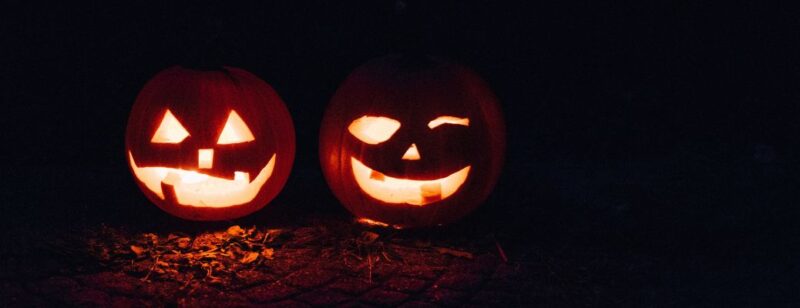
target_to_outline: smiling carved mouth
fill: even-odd
[[[403,179],[391,177],[385,175],[368,167],[354,157],[351,157],[351,163],[354,176],[358,185],[365,193],[374,198],[383,202],[400,204],[401,203],[422,206],[435,202],[446,199],[457,191],[467,179],[471,166],[467,166],[445,177],[431,180],[417,180]]]
[[[266,166],[262,168],[256,177],[250,182],[250,174],[246,172],[236,171],[232,180],[203,174],[196,171],[164,167],[138,167],[135,162],[132,153],[129,152],[130,164],[137,179],[144,183],[147,188],[161,198],[165,199],[164,190],[171,188],[179,204],[196,207],[208,207],[217,208],[228,207],[243,204],[253,200],[272,173],[275,166],[276,154],[273,154]]]

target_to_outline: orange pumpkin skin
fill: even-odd
[[[254,212],[262,208],[278,194],[286,182],[294,160],[295,148],[294,127],[288,110],[276,92],[266,83],[254,75],[242,69],[225,67],[215,70],[194,70],[175,66],[160,72],[146,83],[136,99],[129,117],[126,134],[126,158],[135,181],[150,201],[166,212],[183,219],[205,221],[234,219]],[[201,150],[211,154],[203,159]],[[223,133],[229,127],[235,128]]]
[[[505,150],[505,126],[497,99],[484,81],[473,71],[463,66],[437,58],[393,55],[369,61],[350,74],[336,92],[328,106],[321,125],[320,140],[320,161],[325,178],[330,188],[341,203],[360,220],[399,228],[435,226],[454,222],[477,208],[490,194],[501,172]],[[354,120],[364,117],[390,119],[384,127],[400,126],[384,141],[363,142],[379,135],[375,130],[364,129],[364,133],[374,136],[362,140],[353,132]],[[445,183],[449,178],[463,172],[468,167],[466,179],[446,193]],[[396,186],[403,186],[403,189],[391,190]]]

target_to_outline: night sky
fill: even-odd
[[[3,219],[17,225],[59,225],[131,222],[182,223],[150,205],[136,186],[125,164],[124,135],[128,114],[139,90],[154,74],[170,66],[205,67],[227,65],[246,69],[269,83],[284,100],[294,120],[298,152],[286,188],[265,211],[245,220],[252,222],[269,215],[319,213],[349,217],[324,184],[317,155],[319,125],[326,105],[338,86],[352,70],[370,59],[393,53],[421,53],[445,57],[473,68],[488,82],[498,96],[505,115],[508,145],[505,168],[495,192],[477,214],[466,218],[490,229],[506,226],[522,240],[526,234],[550,232],[552,241],[571,241],[564,229],[581,229],[587,234],[626,234],[656,254],[715,249],[721,255],[731,251],[747,251],[770,260],[786,260],[797,255],[796,200],[800,122],[800,18],[791,7],[760,3],[720,6],[702,2],[646,1],[606,4],[590,1],[563,1],[510,3],[446,1],[377,1],[354,2],[264,1],[257,5],[181,6],[142,3],[93,5],[62,3],[34,7],[12,0],[11,9],[3,9],[0,65],[2,72],[2,170]]]

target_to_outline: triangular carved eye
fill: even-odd
[[[234,144],[252,141],[255,139],[251,131],[242,119],[236,112],[232,110],[220,135],[217,144]]]
[[[172,113],[170,110],[166,110],[165,114],[158,128],[154,134],[151,140],[152,143],[171,143],[173,144],[182,142],[187,137],[191,135],[188,132]]]

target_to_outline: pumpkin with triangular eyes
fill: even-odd
[[[399,228],[441,225],[455,221],[477,208],[489,196],[499,176],[505,151],[505,128],[497,99],[484,81],[473,71],[461,65],[435,57],[394,55],[370,61],[352,72],[335,93],[323,118],[320,135],[320,159],[324,175],[331,189],[340,202],[362,222]]]
[[[173,215],[190,220],[223,220],[237,218],[259,210],[277,195],[287,180],[294,158],[295,150],[294,127],[287,108],[274,90],[258,77],[242,69],[227,67],[211,70],[194,70],[175,66],[160,72],[146,84],[137,97],[129,117],[126,135],[126,157],[136,182],[147,197],[161,209]]]

